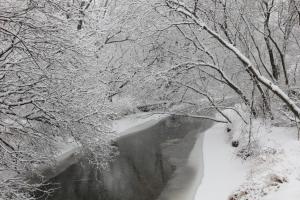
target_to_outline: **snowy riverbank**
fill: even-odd
[[[53,159],[54,163],[50,165],[36,165],[34,171],[38,174],[44,176],[44,180],[47,180],[55,176],[63,171],[68,167],[78,161],[80,157],[81,145],[70,138],[66,141],[60,138],[57,138],[57,142],[55,144],[57,151],[55,155],[53,155]],[[145,113],[137,113],[139,114],[130,115],[125,117],[118,120],[113,121],[112,126],[112,130],[117,133],[117,137],[128,134],[132,132],[147,128],[157,123],[162,119],[168,115],[157,114]],[[8,179],[12,179],[18,175],[13,171],[4,170],[0,170],[0,180],[4,181]],[[37,176],[32,178],[32,175],[24,175],[32,180],[30,182],[39,182],[41,177]]]
[[[55,165],[49,166],[39,166],[38,169],[47,179],[51,178],[65,170],[68,167],[78,161],[81,156],[79,155],[81,150],[81,145],[75,142],[71,138],[68,142],[62,141],[58,141],[56,145],[58,152],[55,156]],[[118,137],[140,130],[150,127],[157,123],[162,119],[169,115],[162,115],[147,113],[137,113],[139,114],[130,115],[125,117],[118,120],[113,121],[112,126],[112,130],[117,133],[117,137]]]
[[[117,133],[117,137],[118,137],[140,130],[145,129],[157,123],[162,119],[168,115],[157,114],[147,113],[136,113],[138,114],[129,115],[123,118],[116,120],[112,122],[112,130]],[[42,171],[47,171],[47,176],[52,177],[58,174],[64,170],[69,166],[77,161],[79,157],[78,154],[80,153],[81,145],[71,140],[67,142],[58,142],[56,146],[57,146],[58,152],[55,156],[56,164],[55,166],[52,166],[52,169],[48,168],[42,168],[41,167]]]
[[[200,185],[197,191],[195,199],[196,200],[206,199],[211,200],[215,199],[222,200],[227,200],[231,193],[235,190],[238,185],[242,184],[246,177],[246,172],[248,167],[247,164],[240,159],[235,156],[235,150],[230,144],[228,136],[226,132],[227,125],[225,124],[216,123],[215,125],[203,133],[204,134],[203,147],[203,162],[204,168],[203,177]],[[221,118],[218,114],[216,118]],[[230,114],[234,114],[231,111]],[[235,115],[232,115],[231,118]]]
[[[139,130],[145,129],[156,124],[157,123],[161,120],[169,116],[170,115],[164,114],[144,113],[136,113],[138,114],[129,115],[125,117],[118,120],[113,121],[112,126],[112,130],[116,132],[118,136],[120,136],[128,134],[132,132],[135,132]]]
[[[300,200],[300,192],[299,188],[300,184],[300,143],[297,139],[297,132],[296,128],[280,127],[271,126],[259,119],[253,121],[252,134],[252,145],[251,156],[247,157],[248,156],[245,152],[245,145],[248,137],[246,133],[248,126],[244,125],[238,115],[231,111],[226,110],[225,113],[233,120],[234,124],[230,128],[232,133],[227,132],[227,126],[223,124],[216,124],[204,133],[203,150],[204,175],[194,200],[199,200],[203,199],[212,200],[216,199],[221,200],[281,200],[285,199],[292,200]],[[230,145],[232,140],[239,140],[240,144],[239,148],[234,148]],[[248,158],[244,159],[238,156],[242,154]]]

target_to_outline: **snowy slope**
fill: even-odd
[[[164,118],[168,116],[167,114],[163,114],[143,113],[137,113],[139,114],[135,114],[127,116],[118,120],[113,121],[112,126],[112,130],[116,132],[119,135],[125,135],[131,132],[132,132],[144,129],[154,125]]]
[[[234,150],[231,146],[229,142],[228,137],[225,133],[226,125],[222,124],[215,124],[214,126],[205,132],[203,145],[204,163],[204,175],[201,183],[199,187],[196,195],[195,200],[227,200],[228,198],[236,188],[239,185],[243,183],[246,178],[248,167],[246,163],[244,163],[234,155]]]
[[[297,139],[297,129],[294,127],[276,127],[272,126],[267,122],[260,119],[253,120],[252,137],[252,142],[254,145],[251,150],[253,155],[246,159],[242,159],[236,155],[247,143],[247,132],[250,128],[243,124],[239,118],[234,112],[226,110],[225,112],[232,120],[235,123],[229,126],[233,132],[229,135],[226,131],[227,125],[217,124],[205,132],[203,148],[204,158],[204,176],[196,195],[195,200],[229,200],[300,200],[300,143]],[[238,148],[231,147],[231,140],[239,140],[240,144]]]

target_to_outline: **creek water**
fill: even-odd
[[[89,164],[84,158],[69,167],[61,173],[48,181],[47,189],[56,188],[51,194],[38,194],[39,200],[139,200],[155,200],[164,192],[163,199],[167,199],[168,191],[164,191],[165,188],[170,180],[181,179],[174,181],[172,188],[181,188],[181,186],[186,186],[193,177],[193,169],[189,169],[184,167],[199,133],[209,127],[213,122],[201,119],[179,116],[174,117],[168,117],[160,121],[151,127],[128,134],[121,137],[115,141],[120,153],[109,165],[108,169],[104,170],[98,170],[94,166]],[[184,174],[174,173],[181,169],[184,169]]]

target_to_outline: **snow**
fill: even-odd
[[[281,200],[285,199],[292,200],[300,200],[300,143],[297,139],[297,131],[295,127],[277,127],[273,126],[268,122],[261,119],[257,119],[253,120],[252,137],[252,142],[253,146],[251,152],[253,155],[248,158],[244,159],[236,155],[247,146],[248,138],[248,133],[249,127],[243,123],[237,114],[231,110],[225,110],[225,113],[234,123],[228,126],[221,124],[216,124],[204,133],[203,150],[204,169],[203,178],[195,196],[194,200],[198,200],[207,199],[212,200],[216,199],[221,200],[226,200],[230,199],[239,200]],[[238,148],[234,148],[230,145],[232,140],[237,140],[240,144]],[[236,108],[242,113],[244,118],[247,119],[244,115],[243,108],[240,105]],[[226,132],[227,127],[231,129],[230,133]]]
[[[234,155],[235,150],[231,146],[228,139],[228,135],[224,133],[227,128],[225,124],[216,124],[204,133],[203,151],[204,163],[204,175],[201,183],[196,193],[195,200],[209,199],[210,200],[217,200],[228,199],[228,198],[236,188],[239,185],[243,183],[246,178],[248,167],[246,163],[242,162],[242,160],[238,158]],[[226,114],[231,114],[230,117],[236,119],[235,115],[232,111],[228,111]],[[237,129],[236,124],[233,128]],[[232,120],[238,122],[238,120]]]
[[[118,120],[115,120],[112,124],[112,130],[114,131],[120,136],[128,134],[132,132],[135,132],[139,130],[145,129],[156,124],[157,123],[161,120],[170,115],[165,114],[145,113],[140,113],[136,114],[130,115]]]
[[[81,148],[81,144],[78,143],[71,138],[68,138],[67,141],[57,141],[55,145],[58,150],[58,151],[55,156],[55,159],[57,163],[61,162],[67,159],[73,155],[75,155],[80,152]]]
[[[266,166],[265,173],[276,173],[278,176],[285,177],[288,181],[278,186],[280,187],[275,189],[277,190],[271,192],[267,195],[262,200],[280,200],[284,199],[293,200],[299,200],[300,198],[300,143],[297,139],[297,132],[296,128],[292,127],[272,127],[271,132],[261,139],[261,143],[265,146],[275,146],[278,153],[274,155],[274,162],[267,162],[263,165]]]
[[[288,183],[283,185],[278,192],[273,193],[262,199],[265,200],[299,200],[300,198],[300,180],[294,180]]]
[[[295,127],[276,127],[268,125],[261,120],[255,120],[253,129],[256,134],[254,138],[256,144],[255,153],[253,157],[246,160],[246,161],[250,166],[250,170],[247,176],[247,180],[238,188],[235,194],[243,196],[237,199],[242,200],[259,200],[282,199],[280,198],[283,194],[287,197],[283,199],[294,200],[296,199],[293,197],[300,196],[292,188],[298,185],[300,174],[300,144],[297,140],[297,132]],[[240,194],[244,193],[244,195]]]
[[[60,140],[55,143],[55,145],[57,148],[57,153],[53,156],[55,163],[55,165],[51,164],[34,164],[32,165],[32,169],[39,174],[44,174],[45,176],[45,180],[47,180],[55,176],[63,171],[68,167],[78,161],[79,156],[76,155],[79,154],[79,153],[81,149],[81,145],[73,141],[70,141],[64,142]],[[0,184],[3,184],[5,181],[20,178],[19,174],[13,170],[0,169]],[[34,183],[39,180],[34,178],[30,181],[34,181],[31,183]],[[26,174],[21,174],[25,176],[22,176],[28,178]]]

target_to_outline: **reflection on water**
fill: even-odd
[[[100,171],[95,169],[83,159],[79,162],[71,166],[65,171],[49,181],[51,183],[57,183],[52,187],[59,187],[51,196],[44,196],[39,199],[60,200],[154,200],[157,198],[172,175],[175,169],[184,164],[193,145],[196,139],[196,133],[208,126],[211,122],[204,120],[182,117],[170,117],[161,121],[152,127],[122,137],[117,140],[117,145],[121,154],[110,164],[110,168],[106,171]]]

